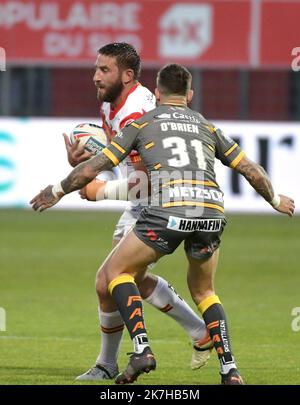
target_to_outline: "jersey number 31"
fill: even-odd
[[[188,151],[187,142],[182,138],[174,136],[174,137],[163,138],[163,146],[166,150],[166,148],[172,148],[171,151],[174,157],[168,160],[168,165],[172,167],[182,167],[186,166],[190,164],[190,159]],[[203,150],[203,145],[201,141],[197,139],[192,139],[189,143],[193,149],[196,157],[197,163],[199,169],[206,170],[206,163]]]

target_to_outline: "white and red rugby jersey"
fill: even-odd
[[[127,124],[139,118],[147,112],[155,108],[156,106],[156,102],[154,94],[148,89],[139,83],[138,83],[132,87],[124,100],[114,109],[111,104],[107,102],[103,102],[100,111],[100,124],[107,134],[109,141]],[[128,171],[131,172],[130,167],[134,163],[140,161],[140,156],[134,151],[120,164],[120,168],[123,175],[127,177]]]

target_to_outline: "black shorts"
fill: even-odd
[[[172,214],[166,209],[146,207],[141,213],[135,225],[134,230],[137,237],[155,250],[167,254],[173,253],[183,240],[185,242],[184,247],[187,254],[196,259],[202,259],[209,258],[219,246],[221,241],[220,238],[227,221],[224,217],[218,218],[187,218]]]

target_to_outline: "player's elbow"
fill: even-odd
[[[266,176],[266,173],[263,167],[258,164],[254,164],[253,169],[251,172],[251,179],[253,183],[258,183],[265,180]]]
[[[264,177],[264,170],[261,165],[255,164],[254,164],[252,168],[252,170],[249,170],[248,175],[248,179],[250,182],[251,183],[256,183],[263,179]]]
[[[265,172],[262,166],[252,161],[246,157],[244,157],[239,163],[236,168],[236,170],[246,178],[251,184],[256,182],[260,180],[264,177],[265,177]]]

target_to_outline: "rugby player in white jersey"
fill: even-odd
[[[150,91],[138,82],[141,66],[140,58],[136,51],[131,45],[124,43],[114,43],[103,46],[98,52],[93,80],[97,89],[97,98],[102,103],[100,111],[101,124],[111,142],[115,134],[127,124],[137,119],[147,112],[155,108],[155,97]],[[145,270],[136,281],[142,297],[150,304],[171,317],[179,323],[191,338],[193,343],[193,350],[191,364],[191,369],[197,369],[206,364],[213,346],[206,328],[205,324],[176,292],[170,284],[162,278],[149,273]],[[99,300],[99,316],[101,328],[101,345],[100,352],[93,367],[83,374],[77,377],[77,380],[98,380],[114,378],[118,373],[117,360],[124,327],[124,323],[114,301],[108,291],[106,279],[102,271],[98,271],[96,279],[96,289]],[[139,155],[134,152],[119,166],[123,178],[116,180],[108,180],[107,173],[103,174],[87,186],[81,193],[82,197],[91,200],[108,198],[112,195],[118,195],[120,199],[127,199],[127,195],[122,195],[123,185],[135,170],[142,170],[143,166]],[[142,207],[137,203],[133,203],[125,211],[118,222],[113,237],[113,247],[117,245],[120,240],[135,223]],[[65,139],[69,162],[73,167],[92,156],[77,146],[78,142],[71,146],[67,135]]]

